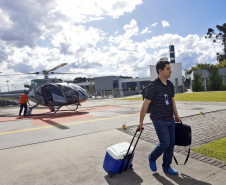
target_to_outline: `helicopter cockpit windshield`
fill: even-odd
[[[77,90],[77,89],[72,88],[69,86],[68,86],[61,84],[56,85],[61,89],[64,95],[67,100],[68,103],[78,102],[79,98],[79,94]]]
[[[79,99],[78,98],[78,92],[71,88],[67,86],[61,86],[61,88],[64,94],[67,99],[70,98],[68,99],[73,98]]]

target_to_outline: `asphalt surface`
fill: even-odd
[[[139,113],[142,103],[141,101],[121,101],[113,99],[107,100],[94,100],[85,102],[81,108],[77,111],[73,111],[74,107],[70,106],[63,108],[55,115],[50,115],[45,107],[40,107],[33,111],[33,116],[21,117],[17,116],[18,112],[18,107],[0,108],[0,153],[1,161],[0,184],[61,184],[118,184],[206,184],[224,184],[226,172],[224,162],[216,160],[209,165],[207,161],[215,159],[201,160],[200,154],[192,153],[191,157],[185,166],[181,165],[177,166],[173,161],[172,167],[179,171],[179,176],[173,176],[163,173],[161,166],[161,157],[157,161],[158,172],[154,173],[149,168],[147,157],[154,147],[157,142],[151,122],[148,116],[145,117],[145,129],[137,146],[133,162],[133,170],[128,170],[120,174],[116,174],[113,178],[109,178],[103,168],[103,163],[106,151],[108,147],[121,142],[130,142],[138,123],[139,117]],[[192,126],[193,134],[193,139],[192,148],[206,143],[210,141],[225,137],[226,103],[218,103],[184,102],[176,102],[179,114],[183,122]],[[179,161],[185,161],[184,150],[175,149],[175,155]],[[127,131],[121,129],[122,123],[126,123]],[[204,115],[199,114],[204,111]]]

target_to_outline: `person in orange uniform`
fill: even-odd
[[[26,116],[27,110],[27,102],[30,106],[30,103],[28,101],[28,95],[27,97],[28,92],[25,92],[25,93],[21,95],[20,100],[20,108],[19,115],[20,117],[23,110],[24,107],[24,116]]]

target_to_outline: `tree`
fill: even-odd
[[[223,79],[222,74],[221,76],[217,68],[213,68],[215,69],[209,69],[208,71],[209,75],[208,76],[208,80],[207,85],[208,83],[208,89],[211,90],[220,90],[220,86],[221,88],[223,81]]]
[[[78,83],[87,82],[86,78],[84,77],[78,77],[73,80],[74,83]]]
[[[89,89],[89,93],[93,94],[92,93],[94,92],[94,88],[92,82],[90,82]]]
[[[219,62],[216,66],[216,68],[222,68],[226,67],[226,60],[223,60],[219,61]]]
[[[195,70],[210,69],[215,68],[215,65],[207,63],[204,64],[200,63],[196,63],[196,66],[190,68],[192,69],[188,70],[185,70],[186,74],[190,74]]]
[[[218,33],[215,33],[214,30],[215,29],[209,28],[206,36],[205,37],[205,38],[209,38],[213,39],[213,42],[217,42],[221,41],[220,42],[223,46],[223,48],[224,54],[222,55],[218,53],[217,54],[218,56],[221,55],[221,59],[226,60],[226,24],[225,22],[222,26],[218,25],[216,25],[217,30],[218,28]]]
[[[90,77],[89,78],[83,77],[76,77],[73,81],[74,83],[78,83],[89,82],[94,81],[94,79]]]

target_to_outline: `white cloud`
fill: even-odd
[[[13,23],[10,19],[9,15],[4,10],[0,9],[0,21],[1,29],[8,29],[12,27],[13,25]]]
[[[138,28],[136,20],[132,19],[130,23],[131,24],[126,24],[123,28],[125,31],[125,35],[124,33],[125,37],[129,37],[127,38],[134,36],[135,34],[136,36],[139,30],[139,28]]]
[[[156,37],[151,38],[153,39],[148,40],[148,46],[153,49],[157,50],[156,54],[159,58],[166,54],[166,50],[163,49],[167,47],[167,51],[169,45],[173,44],[175,47],[176,58],[176,62],[181,62],[184,68],[188,69],[189,68],[197,63],[214,63],[216,60],[216,54],[220,49],[221,51],[221,46],[219,45],[214,45],[211,40],[206,39],[197,35],[189,35],[185,37],[180,36],[176,34],[166,34]]]
[[[153,27],[157,26],[158,23],[156,22],[151,25]]]
[[[147,33],[151,33],[150,29],[149,31],[147,26],[145,29],[144,28],[140,34],[142,34],[140,35]]]
[[[67,54],[72,55],[70,54],[75,54],[78,56],[83,55],[85,51],[96,47],[97,42],[99,42],[103,39],[104,35],[104,33],[100,30],[96,28],[91,27],[87,28],[86,27],[81,25],[77,26],[70,24],[65,23],[60,25],[62,26],[64,31],[55,34],[51,42],[55,47],[59,47],[61,53],[63,54]]]
[[[165,27],[169,27],[170,25],[167,21],[163,20],[162,22],[162,26]]]
[[[55,18],[50,16],[49,11],[54,8],[54,4],[50,1],[34,1],[30,0],[26,1],[20,1],[9,0],[5,1],[0,1],[0,7],[5,10],[0,13],[4,15],[1,19],[1,23],[3,20],[6,24],[8,23],[7,27],[0,28],[0,39],[12,45],[19,47],[27,46],[32,47],[36,47],[36,41],[48,30],[53,26],[55,22]]]
[[[118,18],[118,17],[123,15],[126,13],[131,13],[136,7],[137,6],[142,4],[142,0],[110,0],[112,1],[100,0],[95,1],[93,0],[78,0],[74,1],[68,0],[61,1],[63,0],[57,0],[56,12],[60,11],[59,12],[71,18],[77,23],[85,22],[94,20],[98,20],[103,19],[103,16],[110,16],[114,18]]]
[[[7,73],[22,72],[33,72],[40,71],[44,69],[50,69],[63,62],[68,62],[69,64],[58,71],[74,72],[78,72],[82,71],[88,74],[92,74],[93,77],[107,75],[124,75],[136,77],[145,77],[149,76],[149,65],[157,62],[159,58],[164,56],[169,57],[169,45],[173,44],[175,46],[176,62],[181,62],[183,67],[187,69],[197,63],[211,63],[215,62],[217,51],[221,50],[221,46],[213,45],[212,41],[196,35],[189,35],[185,37],[175,34],[167,34],[156,36],[141,42],[135,41],[127,37],[123,34],[116,36],[111,36],[108,38],[104,35],[99,34],[99,30],[85,29],[85,27],[79,27],[77,31],[85,32],[83,38],[88,35],[90,35],[89,40],[93,38],[90,37],[99,37],[98,40],[93,39],[93,46],[89,48],[87,48],[83,45],[89,42],[84,42],[76,49],[73,44],[75,38],[68,37],[67,39],[71,42],[69,50],[72,54],[70,55],[65,55],[60,52],[60,48],[48,48],[36,47],[34,50],[28,47],[20,48],[15,47],[10,51],[6,48],[5,54],[8,50],[8,60],[12,62],[10,63],[3,62],[0,67]],[[108,42],[103,49],[97,47],[97,41],[102,39]],[[21,84],[21,88],[25,82],[29,84],[29,80],[23,77],[20,82],[15,80],[9,83]],[[0,84],[5,84],[5,81],[9,78],[5,77],[0,80]],[[63,79],[73,79],[77,76],[64,76]],[[42,77],[34,77],[29,77],[29,79]]]

